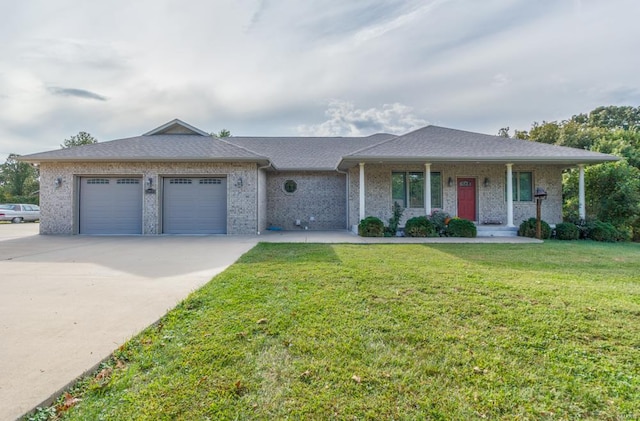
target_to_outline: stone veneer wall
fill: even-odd
[[[227,176],[227,234],[255,234],[257,230],[258,216],[257,198],[258,180],[256,164],[250,163],[178,163],[132,162],[130,163],[41,163],[40,168],[40,181],[41,213],[40,234],[77,234],[78,184],[78,177],[99,175],[110,176],[140,176],[145,180],[152,178],[156,194],[143,194],[143,234],[159,234],[161,229],[161,176],[195,175]],[[54,182],[58,177],[62,179],[62,185],[56,189]],[[238,188],[238,181],[242,177],[242,186]]]
[[[506,166],[501,164],[489,165],[455,164],[450,165],[440,164],[431,164],[431,172],[441,172],[443,187],[443,210],[452,215],[457,214],[457,195],[455,179],[459,177],[467,177],[476,178],[478,222],[499,221],[506,225],[507,214],[505,190],[506,178]],[[409,171],[424,172],[424,165],[391,165],[365,164],[365,216],[375,216],[381,218],[386,224],[392,213],[391,188],[391,172],[396,171]],[[542,203],[542,218],[549,223],[554,224],[562,222],[562,167],[553,165],[537,165],[515,164],[512,171],[533,171],[533,187],[544,187],[548,193],[548,199]],[[359,166],[349,169],[349,226],[357,225],[359,221]],[[517,227],[522,221],[536,215],[536,207],[534,202],[514,202],[514,223]],[[405,210],[401,222],[401,226],[411,217],[425,214],[424,209],[410,209]],[[485,178],[489,178],[489,186],[485,188],[483,184]],[[453,186],[448,186],[449,176],[454,180]]]
[[[262,170],[258,170],[258,188],[257,192],[258,202],[258,232],[264,232],[267,227],[267,175],[265,169],[260,169]]]
[[[346,184],[345,175],[334,171],[330,172],[303,172],[270,172],[267,176],[267,225],[279,227],[285,230],[300,230],[307,226],[309,230],[321,230],[346,229]],[[285,193],[284,188],[285,180],[294,180],[297,184],[297,190],[293,193]],[[295,220],[300,220],[301,226],[295,226]],[[316,221],[311,221],[312,216]]]

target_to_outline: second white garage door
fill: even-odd
[[[169,234],[225,234],[227,226],[227,179],[223,177],[165,177],[163,183],[163,232]]]

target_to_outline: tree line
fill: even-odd
[[[587,219],[604,221],[610,223],[636,241],[640,240],[640,107],[624,106],[601,106],[587,113],[577,114],[564,121],[534,122],[529,130],[515,130],[512,136],[509,127],[501,128],[497,135],[544,143],[577,148],[616,155],[622,159],[620,161],[588,166],[585,170],[586,207]],[[578,169],[574,168],[566,171],[563,176],[563,218],[569,222],[580,223],[578,216]]]

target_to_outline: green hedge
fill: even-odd
[[[446,231],[447,236],[454,237],[460,237],[475,238],[477,235],[477,229],[474,223],[466,219],[458,218],[454,218],[449,221]]]
[[[563,222],[556,225],[556,238],[559,240],[578,240],[580,235],[580,230],[575,224],[567,222]]]
[[[437,236],[436,228],[432,222],[425,216],[418,216],[420,217],[415,217],[408,220],[405,225],[404,232],[405,236],[412,237],[433,237]]]
[[[369,216],[362,220],[361,221],[358,226],[358,234],[363,237],[384,237],[384,223],[378,217]]]
[[[536,218],[530,218],[522,222],[518,230],[518,235],[525,237],[536,238]],[[542,239],[546,239],[550,238],[551,233],[551,229],[548,223],[542,220],[541,221],[541,235]]]

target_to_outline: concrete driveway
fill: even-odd
[[[0,224],[0,419],[15,419],[42,402],[98,363],[129,338],[158,319],[191,292],[204,284],[228,266],[257,243],[258,237],[194,236],[127,237],[37,236],[38,224]]]

